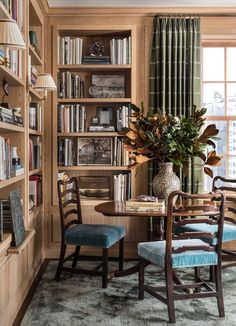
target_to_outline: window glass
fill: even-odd
[[[203,51],[203,55],[204,59],[203,64],[203,81],[224,81],[224,48],[204,48]]]

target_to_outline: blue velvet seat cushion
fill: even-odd
[[[175,231],[175,233],[180,234],[178,233],[185,232],[208,232],[214,234],[217,230],[217,225],[211,225],[204,223],[199,223],[194,224],[190,224],[176,228]],[[225,223],[224,224],[223,233],[222,242],[226,242],[234,240],[236,240],[236,226]],[[215,240],[213,239],[212,243],[215,244],[216,244],[216,238]]]
[[[105,248],[109,248],[118,241],[125,236],[125,227],[121,226],[102,224],[77,224],[66,230],[65,235],[65,244],[70,244],[80,246],[91,246]]]
[[[172,254],[172,267],[175,268],[189,267],[202,266],[216,265],[218,261],[218,257],[216,252],[209,252],[201,250],[195,250],[193,251],[188,251],[181,253],[176,253]],[[146,242],[138,244],[138,254],[142,257],[154,264],[160,266],[164,268],[165,266],[165,259],[166,241],[156,241],[154,242]],[[200,245],[205,245],[204,241],[197,239],[189,239],[185,240],[172,240],[172,246],[176,249],[183,246]]]

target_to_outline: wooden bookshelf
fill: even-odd
[[[30,230],[25,231],[25,238],[19,246],[14,247],[10,247],[7,251],[8,254],[20,254],[21,250],[22,252],[28,244],[30,240],[31,240],[35,233],[35,230]]]
[[[8,179],[6,180],[0,181],[0,189],[2,189],[9,186],[14,184],[22,180],[24,180],[25,176],[25,173],[23,173],[19,175]]]
[[[7,250],[10,247],[12,239],[12,234],[6,233],[3,236],[3,240],[4,241],[0,242],[0,259],[1,257]]]
[[[85,103],[100,104],[104,104],[121,103],[129,103],[131,102],[131,98],[94,98],[82,98],[70,99],[66,99],[58,98],[57,102],[60,103]]]
[[[40,6],[40,1],[36,0],[24,0],[14,2],[18,6],[11,6],[12,10],[17,10],[17,17],[26,45],[26,49],[21,51],[21,60],[18,61],[22,77],[20,78],[10,69],[2,65],[0,67],[0,87],[2,90],[2,83],[5,79],[9,86],[9,96],[5,97],[4,101],[9,103],[10,108],[20,107],[24,125],[20,126],[0,122],[0,136],[4,137],[12,146],[17,147],[17,152],[20,158],[20,162],[24,168],[24,173],[6,180],[0,181],[0,199],[4,199],[8,198],[11,191],[16,189],[20,190],[23,204],[22,210],[26,232],[26,237],[19,247],[10,247],[12,240],[12,234],[4,234],[4,239],[0,244],[0,280],[5,283],[1,290],[0,297],[0,307],[1,323],[4,325],[12,325],[24,299],[26,294],[29,290],[42,262],[43,256],[43,224],[35,221],[39,220],[43,222],[44,216],[44,210],[42,206],[37,216],[30,216],[29,211],[29,176],[34,173],[44,174],[44,168],[28,172],[29,160],[28,149],[29,137],[43,137],[44,130],[41,132],[29,129],[29,101],[42,101],[42,95],[29,87],[28,79],[28,55],[30,52],[33,64],[37,65],[39,73],[44,70],[44,44],[43,40],[44,16]],[[39,43],[42,55],[41,59],[29,43],[29,30],[33,30],[39,33]],[[0,4],[0,17],[11,18],[11,16],[1,1]],[[4,93],[0,91],[1,99]],[[6,4],[10,3],[13,0],[9,0]],[[33,26],[35,20],[37,25]]]
[[[100,165],[84,165],[80,166],[62,166],[58,167],[58,171],[89,171],[93,170],[100,171],[128,171],[131,169],[126,166],[118,166]]]
[[[0,65],[0,77],[1,83],[3,79],[7,80],[9,86],[15,86],[19,87],[20,86],[24,86],[24,80],[20,78],[11,71],[12,70],[2,65]]]
[[[108,71],[112,70],[114,71],[131,70],[132,66],[129,64],[105,64],[107,65],[101,64],[84,64],[72,65],[66,64],[68,65],[58,65],[58,69],[68,70],[73,71]]]
[[[40,168],[38,169],[30,170],[29,172],[29,176],[31,176],[37,174],[41,174],[42,173],[42,169]]]
[[[14,132],[19,133],[24,133],[25,131],[24,127],[19,126],[15,125],[2,122],[0,122],[0,132],[5,133],[10,133]]]
[[[65,133],[58,133],[58,136],[61,137],[121,137],[123,136],[116,132],[87,132],[71,133],[67,133],[63,132]]]

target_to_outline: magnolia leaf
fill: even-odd
[[[213,157],[208,157],[206,162],[204,163],[207,165],[211,165],[213,166],[220,165],[221,158],[218,156],[211,156]]]
[[[199,153],[199,156],[205,163],[206,159],[206,155],[203,153]]]
[[[137,155],[135,159],[136,163],[142,164],[143,163],[148,161],[149,159],[149,158],[143,155]]]
[[[136,147],[130,144],[128,145],[124,145],[125,150],[127,151],[131,151],[131,152],[136,150]]]
[[[209,139],[206,141],[206,143],[214,148],[216,148],[216,146],[214,142]]]
[[[126,137],[128,137],[130,139],[134,140],[139,138],[139,134],[131,130],[130,131],[126,133]]]
[[[206,137],[215,136],[218,134],[219,130],[217,129],[215,124],[210,124],[210,126],[209,124],[203,132],[202,136],[208,136]]]
[[[209,152],[207,157],[210,158],[208,157],[212,157],[216,156],[216,151],[214,150],[210,152]]]
[[[213,178],[213,172],[210,168],[206,167],[204,167],[204,172],[209,176],[212,178]]]
[[[136,151],[141,154],[148,154],[153,152],[147,148],[143,147],[141,148],[137,148]]]
[[[135,112],[140,113],[140,111],[141,111],[139,107],[132,103],[130,103],[130,105],[131,109]]]

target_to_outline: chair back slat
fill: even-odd
[[[58,182],[58,195],[60,215],[61,226],[64,231],[70,226],[73,224],[77,224],[82,223],[81,205],[80,201],[79,186],[78,178],[74,177],[73,177],[65,181],[60,179]],[[76,219],[75,217],[76,214]]]
[[[189,194],[179,191],[175,191],[170,194],[168,198],[167,215],[166,244],[166,265],[171,264],[171,255],[174,253],[178,254],[187,251],[197,250],[210,251],[214,251],[220,254],[222,245],[223,225],[224,221],[225,201],[225,196],[223,192],[218,189],[216,192],[208,194]],[[196,224],[205,223],[211,225],[217,225],[214,229],[214,233],[204,232],[184,231],[178,235],[173,236],[173,231],[174,227],[179,227],[194,223],[198,223]],[[177,248],[174,248],[173,239],[181,240],[186,239],[204,239],[205,243],[201,244],[192,242],[191,245],[183,245]],[[180,218],[175,219],[176,215]],[[184,216],[183,220],[180,216]]]
[[[236,179],[232,179],[219,176],[217,176],[213,178],[212,191],[221,190],[225,193],[226,199],[226,204],[227,210],[225,215],[225,219],[228,223],[236,225]]]

